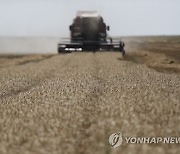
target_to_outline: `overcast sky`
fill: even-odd
[[[81,10],[93,10],[97,11],[104,17],[105,21],[111,28],[110,34],[114,36],[135,35],[167,35],[180,34],[180,0],[0,0],[0,36],[52,36],[65,37],[69,36],[69,30],[68,28],[76,14],[76,11]]]

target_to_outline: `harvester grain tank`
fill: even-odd
[[[65,41],[61,41],[58,45],[58,51],[59,53],[63,53],[75,51],[118,51],[122,52],[123,56],[125,53],[124,46],[124,42],[120,41],[114,40],[110,37],[108,37],[107,31],[109,31],[110,27],[105,24],[103,19],[97,12],[93,11],[78,11],[76,17],[73,22],[69,27],[70,33],[70,39]]]

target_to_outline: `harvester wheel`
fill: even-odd
[[[119,44],[120,51],[122,52],[122,56],[124,57],[125,53],[124,46],[125,46],[124,42],[120,41]]]
[[[58,48],[58,53],[65,53],[65,49],[63,48]]]
[[[123,58],[125,55],[125,50],[123,48],[122,53]]]

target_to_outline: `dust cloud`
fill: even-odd
[[[53,37],[0,37],[0,54],[10,54],[14,53],[21,54],[38,53],[57,53],[57,44],[59,40],[59,38]]]

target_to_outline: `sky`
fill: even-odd
[[[0,0],[0,36],[46,36],[65,37],[69,37],[69,25],[72,24],[73,19],[76,15],[76,11],[86,10],[91,11],[98,11],[102,15],[104,19],[106,24],[110,26],[111,29],[109,33],[113,36],[122,36],[145,35],[180,35],[180,0]]]

